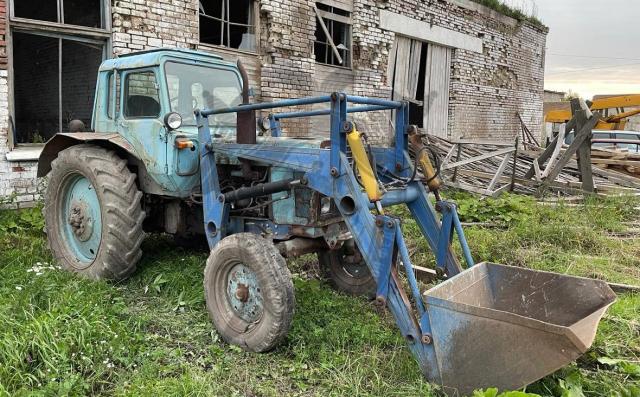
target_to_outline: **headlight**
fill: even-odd
[[[167,128],[171,130],[175,130],[181,127],[183,121],[181,115],[175,112],[171,112],[166,115],[164,119],[165,124]]]

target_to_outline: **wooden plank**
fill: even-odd
[[[477,156],[450,164],[445,167],[441,167],[442,170],[446,170],[463,166],[464,165],[476,162],[495,157],[514,152],[516,148],[510,147],[509,148],[503,149],[496,151]]]
[[[546,167],[541,176],[544,178],[548,176],[553,166],[561,152],[563,142],[565,137],[565,132],[563,128],[558,135],[557,140],[561,144],[556,144],[553,152],[550,158]]]
[[[481,140],[480,140],[458,139],[460,140],[455,140],[451,141],[452,143],[457,144],[468,144],[475,145],[492,146],[509,147],[513,147],[513,143],[506,143],[503,141]]]
[[[503,174],[505,170],[508,165],[510,160],[512,157],[512,153],[507,153],[509,154],[506,154],[497,171],[494,177],[491,181],[489,185],[487,187],[487,193],[490,194],[493,190],[498,180]]]
[[[540,167],[538,161],[538,159],[534,159],[533,162],[533,167],[535,172],[534,177],[536,181],[540,182],[542,179],[542,177]]]
[[[515,187],[515,181],[517,169],[519,152],[519,137],[516,137],[515,145],[515,149],[513,157],[512,178],[509,189],[509,191],[513,191]]]
[[[407,84],[408,98],[415,99],[416,97],[419,79],[420,69],[420,62],[422,50],[422,42],[415,40],[411,40],[411,50],[409,66]]]
[[[510,189],[510,184],[506,184],[504,185],[498,189],[492,192],[491,192],[490,196],[494,198],[498,197],[501,194]]]
[[[400,36],[396,36],[397,55],[395,62],[395,74],[393,88],[393,100],[403,100],[409,97],[407,86],[410,56],[411,39]]]
[[[640,167],[640,161],[636,160],[623,160],[603,158],[595,158],[591,157],[591,163],[594,164],[616,165],[621,166],[631,166]]]
[[[394,81],[397,52],[397,40],[394,40],[389,55],[388,65],[387,72],[387,84],[393,88],[395,80]],[[393,98],[393,94],[392,92],[392,100]]]
[[[625,284],[613,283],[608,283],[609,286],[614,292],[619,293],[640,293],[640,286],[629,285]]]
[[[538,164],[542,164],[544,165],[546,161],[550,158],[555,150],[556,146],[561,145],[563,144],[559,140],[557,135],[556,137],[544,150],[537,158]],[[535,176],[536,174],[535,168],[532,165],[525,175],[525,178],[529,179]]]
[[[433,135],[444,138],[448,137],[448,127],[449,93],[451,62],[451,49],[430,43],[428,47],[427,61],[425,67],[424,107],[423,124],[427,132]]]

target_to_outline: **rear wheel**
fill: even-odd
[[[283,258],[272,242],[252,233],[239,233],[227,237],[220,241],[210,253],[205,270],[204,286],[207,309],[216,328],[225,341],[252,352],[264,352],[272,349],[285,338],[290,328],[295,306],[294,291],[290,273]]]
[[[126,167],[127,163],[113,152],[103,148],[91,145],[77,145],[61,151],[53,162],[45,195],[45,223],[49,246],[58,263],[66,269],[94,279],[123,279],[133,272],[142,254],[140,246],[144,236],[142,229],[144,214],[140,203],[142,196],[135,183],[135,176]]]
[[[354,296],[365,296],[374,300],[377,289],[377,284],[358,248],[351,241],[345,244],[341,249],[333,251],[322,251],[318,253],[319,262],[322,269],[331,283],[332,287],[338,291]]]

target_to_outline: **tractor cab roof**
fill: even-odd
[[[186,49],[154,49],[122,55],[117,58],[105,60],[100,67],[100,71],[131,69],[158,66],[164,59],[174,59],[184,61],[190,61],[198,63],[206,63],[230,66],[236,66],[232,63],[223,61],[222,57],[218,55],[204,52]]]

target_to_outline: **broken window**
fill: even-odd
[[[317,3],[314,8],[317,18],[314,46],[315,60],[320,63],[339,66],[351,67],[351,40],[352,42],[351,16],[350,12],[331,6],[320,3]]]
[[[124,114],[126,118],[154,118],[159,116],[160,112],[160,108],[159,89],[154,72],[150,71],[144,71],[142,72],[130,73],[126,75],[125,89]]]
[[[205,43],[249,51],[256,51],[256,28],[255,7],[254,0],[200,0],[199,5],[200,35],[200,42]]]
[[[75,25],[96,28],[104,28],[103,16],[105,7],[104,0],[19,0],[13,2],[13,17],[64,24]]]
[[[12,35],[14,80],[13,91],[15,114],[15,143],[43,143],[56,133],[69,131],[69,122],[76,119],[84,122],[88,128],[91,124],[97,71],[103,58],[103,43],[93,43],[81,42],[57,36],[14,32]]]

